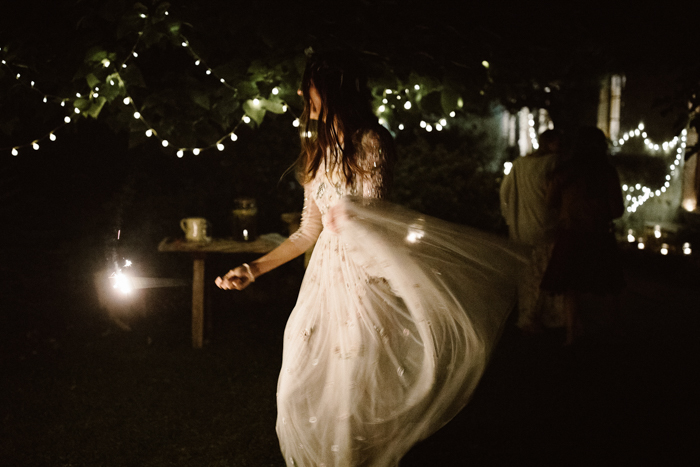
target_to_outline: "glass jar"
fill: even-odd
[[[254,241],[257,237],[257,206],[254,198],[236,198],[234,201],[234,208],[232,212],[232,220],[233,238],[238,241]]]

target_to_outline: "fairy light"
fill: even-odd
[[[663,243],[661,247],[660,252],[663,255],[668,255],[669,251],[669,245],[665,243]]]
[[[689,242],[685,242],[682,249],[684,254],[686,255],[690,255],[692,252],[691,246]]]
[[[19,153],[20,152],[16,149],[18,148],[13,148],[11,152],[13,156],[17,156]]]
[[[234,133],[231,133],[230,137],[231,141],[235,141],[234,142],[238,140],[238,136]]]
[[[134,111],[133,117],[136,119],[140,119],[141,117],[141,116],[140,112],[136,111],[135,113]]]
[[[49,135],[49,139],[52,141],[56,141],[57,137],[56,136],[52,131]]]
[[[200,154],[200,149],[198,148],[194,148],[192,152],[196,156]]]
[[[504,164],[504,169],[503,171],[504,175],[508,175],[511,171],[512,169],[513,163],[509,161],[506,161]]]
[[[181,149],[180,148],[177,152],[177,156],[178,158],[182,158],[184,155],[184,151]]]
[[[251,120],[249,116],[245,115],[244,115],[242,119],[246,124],[250,123]]]
[[[225,148],[224,144],[222,143],[217,143],[217,145],[216,146],[219,151],[223,151]]]
[[[630,243],[634,243],[636,239],[634,235],[634,231],[631,229],[628,230],[627,241]]]
[[[152,129],[148,129],[145,133],[147,137],[151,137],[153,135],[153,131]]]
[[[162,142],[161,143],[163,147],[167,147],[169,144],[168,140],[162,140]]]

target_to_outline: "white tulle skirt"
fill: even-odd
[[[339,222],[339,235],[324,229],[318,240],[285,331],[282,367],[278,384],[278,408],[277,431],[285,461],[291,466],[395,466],[412,445],[442,427],[464,407],[476,386],[515,299],[516,275],[524,257],[506,240],[476,230],[434,219],[381,201],[344,200],[343,205],[346,215]]]

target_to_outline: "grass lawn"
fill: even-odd
[[[132,331],[123,331],[98,310],[90,293],[74,294],[76,301],[46,299],[40,320],[4,329],[0,367],[0,466],[282,466],[275,431],[275,393],[285,319],[293,305],[301,274],[293,266],[260,279],[250,290],[236,296],[211,289],[204,350],[190,349],[190,291],[187,287],[147,290],[144,296],[147,306],[132,316],[124,316]],[[629,286],[622,298],[625,334],[615,341],[592,339],[563,350],[560,345],[561,334],[555,331],[535,339],[524,339],[510,323],[472,401],[454,421],[409,452],[401,466],[522,465],[681,465],[698,438],[698,403],[689,383],[698,365],[697,339],[700,293],[698,268],[679,260],[630,254],[626,257]]]

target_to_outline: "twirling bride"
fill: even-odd
[[[300,229],[279,247],[257,260],[237,267],[215,282],[223,289],[244,289],[260,275],[302,254],[316,242],[296,303],[285,328],[282,366],[277,391],[277,433],[285,460],[288,466],[394,466],[414,444],[443,426],[466,404],[480,378],[514,300],[515,275],[521,261],[517,253],[505,240],[468,228],[433,219],[382,201],[390,186],[395,153],[391,135],[378,124],[370,106],[370,95],[353,59],[338,54],[310,56],[300,88],[306,105],[302,119],[305,136],[313,124],[318,126],[316,138],[302,137],[302,151],[295,167],[306,191]]]

